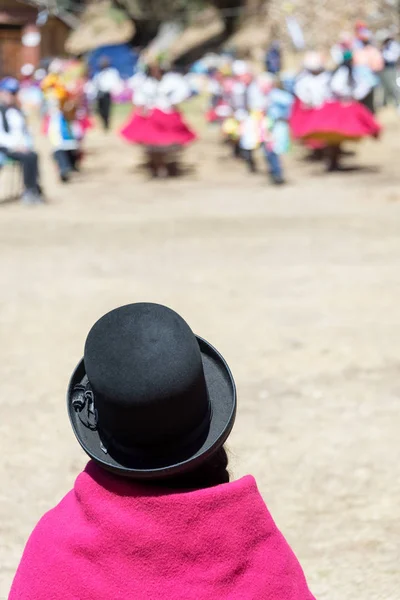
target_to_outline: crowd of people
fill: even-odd
[[[382,104],[392,101],[400,111],[400,88],[397,81],[397,66],[400,56],[400,45],[388,31],[385,35],[380,49],[374,42],[372,34],[363,22],[358,22],[355,27],[354,36],[344,33],[332,49],[330,58],[316,51],[306,52],[300,72],[294,73],[282,72],[282,58],[279,42],[273,42],[266,55],[264,72],[256,74],[249,63],[224,56],[219,65],[211,70],[209,79],[210,105],[207,114],[208,122],[219,123],[224,140],[231,145],[234,156],[245,161],[251,172],[257,171],[255,153],[260,148],[267,161],[268,169],[274,184],[284,183],[282,156],[289,150],[291,141],[297,141],[310,149],[316,159],[325,159],[327,170],[332,171],[341,169],[340,157],[343,153],[342,143],[348,141],[358,141],[367,136],[378,138],[381,128],[375,116],[378,103],[377,94],[379,88],[383,93]]]
[[[60,181],[67,183],[79,168],[84,154],[83,144],[86,132],[94,126],[93,112],[97,112],[105,132],[110,130],[113,101],[123,88],[133,103],[133,112],[119,132],[125,142],[142,146],[145,150],[149,169],[153,177],[179,175],[179,152],[198,137],[182,116],[180,105],[199,93],[208,94],[210,100],[205,119],[219,128],[222,140],[231,146],[234,158],[244,161],[251,173],[258,170],[257,152],[265,159],[272,184],[281,185],[285,182],[283,155],[289,151],[293,140],[310,148],[314,157],[325,159],[328,171],[341,169],[342,143],[348,141],[357,141],[367,136],[378,137],[381,130],[375,116],[377,105],[377,89],[381,90],[381,103],[393,102],[400,112],[400,89],[397,79],[397,67],[400,57],[400,45],[389,31],[382,33],[380,48],[364,22],[357,22],[352,35],[343,32],[328,56],[314,51],[306,52],[300,72],[292,73],[283,71],[282,49],[278,41],[274,41],[267,51],[263,71],[248,61],[236,58],[233,53],[224,53],[199,62],[186,74],[170,67],[156,57],[142,64],[130,80],[123,81],[106,56],[101,58],[95,75],[89,80],[83,61],[56,59],[35,73],[25,74],[21,85],[26,86],[30,75],[41,96],[42,133],[48,137]],[[41,203],[44,198],[40,181],[38,158],[20,102],[20,82],[9,76],[0,82],[0,166],[6,159],[21,163],[24,177],[23,203]]]

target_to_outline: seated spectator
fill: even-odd
[[[31,536],[14,580],[9,600],[151,600],[314,600],[297,559],[271,517],[252,475],[230,482],[227,455],[223,446],[233,427],[236,411],[235,384],[228,366],[219,352],[204,339],[196,337],[185,321],[174,311],[158,304],[138,303],[116,309],[102,317],[91,329],[85,344],[84,356],[73,373],[68,392],[68,410],[74,433],[91,460],[62,501],[42,518]],[[49,427],[60,427],[49,421]]]
[[[33,149],[33,142],[28,130],[25,117],[18,105],[17,96],[19,89],[19,83],[15,78],[7,77],[0,82],[0,162],[6,158],[14,160],[20,163],[23,171],[24,189],[22,201],[27,204],[43,203],[43,198],[39,181],[39,176],[38,155]]]

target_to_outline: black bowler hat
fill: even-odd
[[[137,303],[118,308],[108,313],[95,323],[87,337],[83,358],[75,369],[69,385],[67,398],[69,415],[75,435],[86,453],[100,465],[118,474],[138,478],[161,478],[190,471],[212,456],[224,443],[233,427],[236,411],[236,392],[233,377],[223,357],[206,341],[194,335],[187,323],[176,313],[165,306],[149,303]]]

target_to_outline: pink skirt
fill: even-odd
[[[135,110],[128,122],[120,131],[122,137],[129,142],[149,146],[163,147],[180,146],[184,146],[195,140],[197,136],[188,126],[183,119],[181,114],[177,111],[166,113],[158,109],[153,109],[147,115]]]
[[[83,116],[78,116],[76,120],[79,124],[83,131],[85,133],[90,130],[94,127],[94,124],[92,119],[89,115],[85,115]]]
[[[370,111],[363,105],[355,101],[344,103],[336,101],[327,102],[320,108],[306,108],[297,100],[291,115],[290,124],[292,135],[295,139],[319,142],[326,144],[336,144],[348,140],[357,141],[366,136],[378,137],[381,128]]]

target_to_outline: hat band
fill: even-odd
[[[101,443],[101,449],[105,454],[109,454],[114,450],[128,456],[143,457],[154,456],[152,457],[162,456],[166,452],[181,451],[190,446],[203,436],[208,430],[211,422],[212,414],[212,407],[210,401],[208,400],[207,412],[204,418],[198,426],[187,435],[180,439],[172,442],[168,442],[144,447],[137,446],[133,447],[126,446],[117,441],[112,435],[103,428],[97,427]]]
[[[175,450],[181,450],[189,446],[198,440],[209,428],[212,416],[212,406],[207,393],[207,408],[206,415],[198,426],[187,435],[173,442],[169,442],[143,447],[136,446],[132,447],[126,446],[117,441],[106,429],[99,427],[97,410],[95,406],[95,396],[86,374],[81,382],[74,386],[72,405],[82,424],[87,428],[93,431],[97,430],[100,438],[100,445],[101,449],[105,454],[109,454],[109,450],[114,450],[127,456],[146,457],[150,455],[155,456],[162,456],[165,451],[173,452]]]

